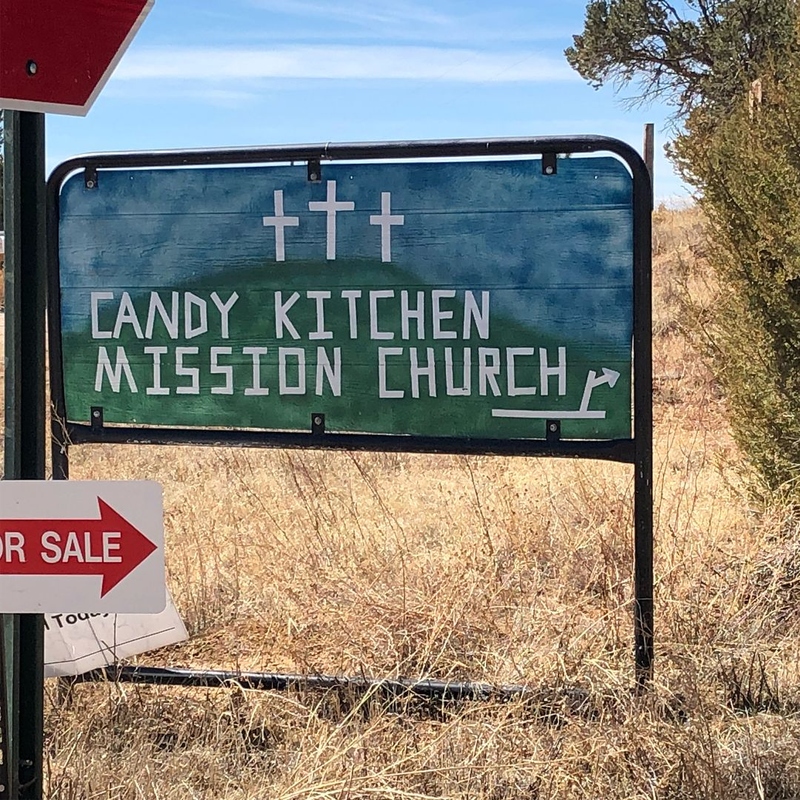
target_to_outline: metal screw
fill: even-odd
[[[322,421],[322,417],[318,416],[314,416],[314,424],[318,426],[322,425],[323,419]]]
[[[98,418],[100,417],[100,413],[99,410],[95,410],[91,413],[94,418]]]
[[[309,176],[311,181],[315,181],[318,180],[318,175],[316,172],[312,172]]]
[[[86,182],[86,186],[88,189],[92,189],[96,186],[94,180],[89,180],[87,181]]]
[[[550,431],[552,432],[556,432],[558,429],[558,425],[555,423],[551,423],[549,427]]]
[[[38,67],[37,63],[33,60],[29,60],[26,65],[26,70],[29,75],[32,76],[36,75],[38,71]]]
[[[554,169],[552,166],[549,166],[545,167],[545,172],[547,175],[551,175],[554,173]]]

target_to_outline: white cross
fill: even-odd
[[[391,262],[391,227],[394,225],[404,225],[404,215],[391,215],[391,192],[381,192],[381,215],[370,215],[370,225],[380,225],[381,229],[381,252],[382,262]]]
[[[308,206],[310,211],[323,211],[327,213],[327,223],[326,256],[327,260],[336,260],[336,215],[338,211],[354,211],[356,204],[352,201],[336,201],[336,180],[328,180],[327,185],[327,199],[323,201],[309,201]]]
[[[295,216],[284,216],[283,201],[283,190],[274,190],[274,204],[275,216],[263,216],[263,222],[264,226],[273,226],[275,229],[275,239],[276,261],[281,262],[285,261],[285,233],[284,229],[288,226],[295,227],[299,226],[299,217]]]

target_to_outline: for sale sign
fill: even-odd
[[[0,613],[161,612],[165,606],[163,510],[162,491],[159,484],[148,481],[1,481],[0,488]]]

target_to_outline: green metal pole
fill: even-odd
[[[0,715],[2,723],[3,763],[0,772],[0,797],[5,798],[17,797],[19,793],[17,769],[10,769],[9,765],[18,763],[17,736],[19,725],[19,687],[16,677],[19,673],[19,625],[17,616],[4,614],[1,621],[2,637],[0,641],[0,655],[2,670],[3,689],[1,698]]]
[[[45,301],[46,273],[44,115],[25,112],[4,112],[4,201],[6,232],[5,289],[5,331],[6,341],[4,478],[8,480],[39,480],[45,478]],[[24,614],[4,617],[2,639],[5,712],[3,727],[7,782],[6,797],[23,800],[41,800],[43,793],[43,704],[44,627],[42,615]]]

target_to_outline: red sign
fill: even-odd
[[[102,575],[101,599],[158,548],[155,544],[99,497],[100,519],[38,520],[27,519],[13,520],[0,520],[0,575],[53,576]]]
[[[86,114],[152,7],[154,0],[1,0],[0,5],[0,107],[8,109],[81,115]]]

